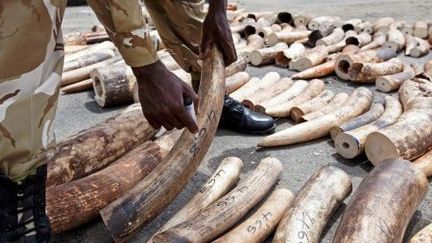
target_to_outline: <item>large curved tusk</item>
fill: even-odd
[[[181,191],[195,173],[201,161],[208,149],[215,134],[222,109],[224,94],[224,82],[220,82],[225,79],[224,66],[221,53],[214,47],[208,59],[204,60],[201,85],[199,94],[202,99],[197,123],[199,128],[198,134],[192,134],[188,131],[184,131],[178,141],[170,152],[162,162],[156,167],[152,173],[127,193],[100,211],[101,216],[106,227],[116,242],[127,240],[142,225],[146,224],[155,217],[170,204]]]

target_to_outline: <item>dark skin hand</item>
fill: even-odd
[[[196,111],[199,104],[199,97],[190,86],[181,80],[164,66],[163,62],[157,61],[156,63],[142,67],[132,68],[137,80],[139,91],[139,97],[144,115],[152,127],[158,129],[162,126],[169,130],[174,128],[181,129],[185,127],[192,133],[198,133],[198,128],[196,123],[183,105],[183,97],[189,97],[193,99]],[[218,46],[223,55],[226,67],[237,59],[237,57],[226,15],[226,0],[212,0],[210,4],[208,13],[203,24],[203,33],[201,45],[201,59],[207,58],[213,45]]]

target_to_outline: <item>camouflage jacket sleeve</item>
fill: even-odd
[[[156,52],[150,35],[150,31],[144,19],[141,7],[138,0],[87,0],[88,4],[92,8],[110,36],[112,40],[117,47],[128,65],[135,67],[145,66],[153,63],[158,60]]]

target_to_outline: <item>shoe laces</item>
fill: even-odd
[[[236,100],[227,95],[225,97],[225,107],[229,108],[231,110],[237,110],[235,111],[243,112],[244,108],[243,104],[242,104]]]

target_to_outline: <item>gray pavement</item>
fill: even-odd
[[[151,223],[142,229],[132,238],[132,242],[143,242],[189,200],[213,171],[224,157],[231,156],[239,156],[245,163],[243,178],[264,157],[273,156],[282,161],[284,168],[278,187],[285,187],[296,193],[301,188],[303,184],[316,170],[325,165],[332,165],[342,168],[352,177],[354,191],[361,181],[373,167],[364,155],[352,160],[345,160],[337,154],[330,139],[326,138],[302,144],[280,148],[255,151],[255,146],[261,137],[257,136],[245,136],[223,130],[219,130],[199,170],[187,187],[169,207]],[[409,21],[428,19],[432,6],[432,0],[421,1],[391,1],[353,0],[349,1],[335,0],[325,1],[315,0],[311,1],[291,0],[263,1],[241,0],[239,6],[248,10],[287,10],[294,13],[309,13],[319,15],[335,15],[345,18],[372,18],[388,16]],[[57,139],[61,140],[118,113],[123,107],[108,110],[99,108],[93,99],[93,92],[85,92],[76,94],[61,96],[58,109],[56,121]],[[110,238],[100,219],[96,219],[74,230],[56,235],[54,242],[111,242]],[[65,33],[72,31],[87,30],[97,21],[92,12],[86,7],[67,8],[63,25]],[[432,222],[432,196],[430,192],[417,211],[411,222],[406,234],[407,239],[421,228]],[[322,242],[331,242],[344,208],[343,205],[329,222],[322,236]],[[270,71],[277,71],[283,76],[290,76],[290,71],[272,66],[267,66],[260,68],[248,67],[247,71],[253,76],[261,77]],[[353,84],[341,81],[334,77],[325,78],[328,89],[348,92],[355,88]],[[277,131],[292,125],[289,121],[279,120]],[[422,64],[432,56],[419,59],[403,58],[408,62],[413,62]],[[382,98],[382,94],[378,92],[377,99]]]

